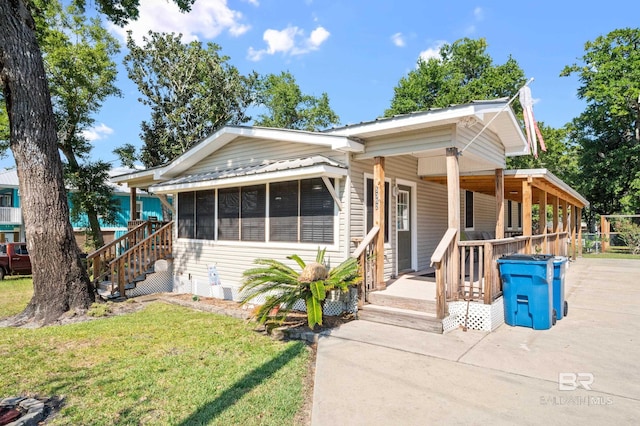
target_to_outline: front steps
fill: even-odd
[[[410,328],[433,333],[442,334],[443,330],[442,320],[438,319],[436,315],[436,306],[435,301],[398,296],[399,295],[387,295],[380,292],[372,292],[368,294],[369,303],[358,310],[358,319],[368,321],[393,325],[401,327]]]

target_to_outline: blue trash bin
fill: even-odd
[[[556,312],[557,319],[559,320],[568,314],[568,303],[565,299],[564,293],[565,283],[565,276],[568,259],[567,257],[559,256],[555,256],[553,262],[554,266],[553,285],[553,306]]]
[[[514,254],[504,256],[497,260],[503,284],[503,296],[505,312],[505,321],[508,325],[528,327],[538,330],[550,329],[555,323],[556,316],[553,304],[553,293],[552,285],[554,270],[553,255],[534,255]]]

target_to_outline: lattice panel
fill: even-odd
[[[128,290],[125,291],[127,297],[132,297],[164,292],[171,292],[173,289],[173,266],[172,262],[168,262],[168,264],[163,264],[163,267],[158,269],[165,269],[161,272],[155,272],[148,275],[145,280],[138,283],[134,289]]]
[[[468,308],[468,315],[467,312],[467,302],[461,301],[449,302],[449,317],[443,319],[443,327],[444,333],[465,325],[465,320],[468,329],[483,331],[493,331],[504,322],[504,308],[502,296],[489,306],[479,302],[470,302]]]

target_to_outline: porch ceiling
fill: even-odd
[[[539,203],[543,192],[556,197],[578,207],[583,208],[589,205],[588,201],[566,184],[556,177],[544,169],[537,169],[533,170],[505,170],[504,177],[504,198],[510,200],[522,203],[522,182],[530,179],[532,186],[532,201],[535,205]],[[495,196],[495,174],[492,172],[487,172],[480,174],[460,174],[460,188],[467,190]],[[447,179],[446,175],[438,176],[426,176],[421,179],[439,184],[446,185]]]

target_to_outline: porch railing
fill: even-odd
[[[121,296],[125,296],[125,288],[126,284],[131,283],[137,280],[144,279],[145,275],[149,272],[153,264],[158,260],[168,258],[172,253],[172,249],[173,221],[165,224],[150,235],[112,261],[109,266],[109,272],[112,284],[117,287]]]
[[[0,207],[0,224],[18,224],[16,225],[22,224],[22,215],[21,208],[13,207]]]
[[[370,291],[375,290],[377,286],[376,277],[376,267],[375,248],[380,228],[375,225],[362,240],[353,239],[358,245],[351,257],[358,259],[360,274],[363,279],[361,281],[358,300],[359,307],[362,307],[367,300],[367,296]]]
[[[172,228],[173,222],[143,221],[136,224],[125,234],[88,255],[87,260],[88,273],[94,283],[101,281],[108,277],[115,283],[119,275],[125,268],[114,269],[126,253],[138,250],[138,254],[142,253],[143,248],[148,251],[148,258],[159,259],[158,255],[164,256],[171,254],[172,244]],[[125,284],[123,281],[121,292],[123,294]],[[125,262],[124,267],[134,264]]]
[[[482,300],[484,304],[489,304],[502,295],[502,287],[497,260],[504,255],[530,252],[566,256],[568,252],[569,232],[564,232],[530,236],[522,236],[500,239],[461,241],[455,242],[455,229],[451,228],[445,234],[430,260],[436,271],[436,300],[438,317],[443,318],[446,314],[446,302],[460,298]],[[455,274],[453,266],[456,261],[453,254],[457,247],[459,255],[459,274]]]
[[[436,297],[437,315],[438,319],[442,319],[448,314],[447,309],[447,301],[453,299],[454,293],[457,298],[458,286],[458,275],[455,268],[457,261],[455,257],[458,248],[456,243],[457,237],[457,230],[454,228],[449,228],[446,232],[433,254],[431,258],[431,265],[435,266],[436,284]]]

